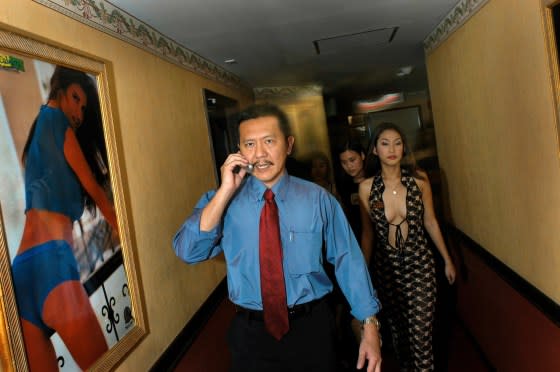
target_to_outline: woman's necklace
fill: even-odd
[[[391,194],[396,196],[398,193],[398,191],[400,183],[396,183],[394,186],[386,187],[391,191],[389,192],[393,193]]]
[[[401,180],[399,176],[393,186],[388,186],[386,179],[383,179],[384,182],[386,187],[390,190],[392,194],[396,196],[398,193],[398,189],[401,184]]]
[[[399,181],[392,186],[385,184],[386,188],[394,195],[398,195],[399,191],[399,187],[401,184]]]

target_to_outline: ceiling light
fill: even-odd
[[[236,59],[232,58],[224,60],[224,63],[229,64],[237,64],[237,63]]]
[[[380,96],[374,99],[364,100],[359,100],[354,102],[354,113],[363,113],[374,112],[384,110],[388,108],[404,101],[404,97],[403,93],[391,93]]]

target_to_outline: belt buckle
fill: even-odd
[[[288,309],[288,312],[289,316],[296,317],[303,315],[310,314],[314,306],[317,302],[316,300],[313,300],[304,304],[296,305],[293,307]]]

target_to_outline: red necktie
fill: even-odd
[[[288,331],[289,325],[286,294],[282,263],[282,254],[281,241],[279,227],[278,209],[274,199],[274,194],[269,188],[264,192],[265,203],[260,215],[259,244],[260,270],[261,284],[261,291],[263,306],[265,327],[270,334],[278,340]]]

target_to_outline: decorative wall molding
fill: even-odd
[[[255,99],[278,98],[295,98],[313,96],[322,96],[322,87],[317,85],[307,85],[303,86],[291,86],[269,87],[259,87],[253,89]]]
[[[447,15],[428,36],[424,41],[424,48],[426,55],[432,51],[438,46],[469,19],[490,0],[461,0]]]
[[[238,77],[219,66],[203,58],[167,37],[148,25],[105,0],[32,0],[38,3],[94,28],[140,48],[170,62],[203,76],[227,85],[245,90],[252,89]]]

